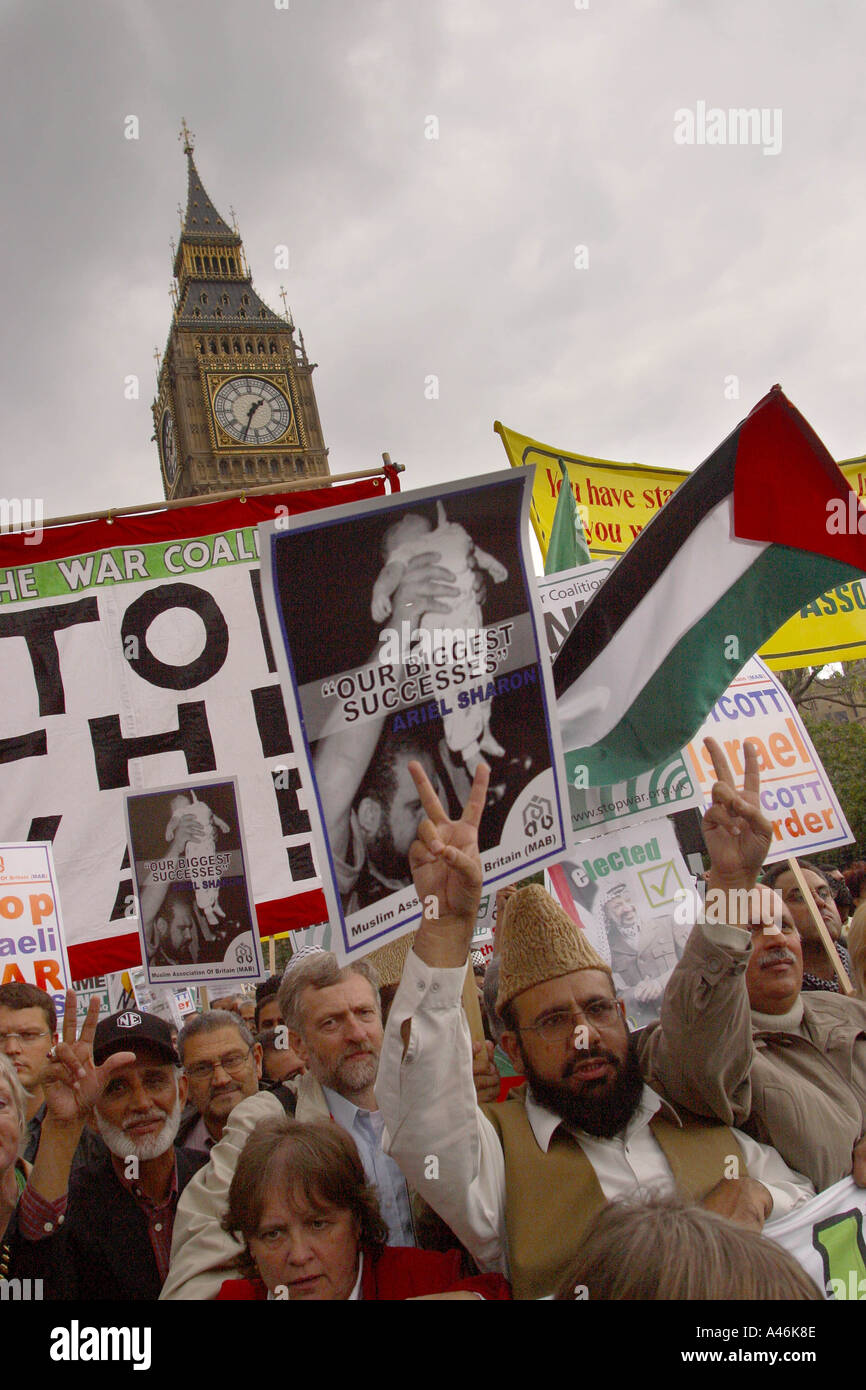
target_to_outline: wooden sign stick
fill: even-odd
[[[841,993],[850,996],[854,994],[854,989],[839,955],[834,942],[825,923],[818,910],[811,891],[806,882],[800,866],[792,856],[786,860],[788,867],[793,874],[816,930],[838,977]]]

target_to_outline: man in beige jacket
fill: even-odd
[[[774,914],[752,912],[756,920],[739,922],[747,893],[754,889],[771,841],[772,827],[761,811],[757,749],[746,741],[744,791],[738,795],[732,772],[718,743],[707,739],[717,777],[702,828],[713,866],[708,877],[708,921],[695,927],[665,992],[659,1023],[650,1026],[641,1039],[641,1068],[675,1100],[697,1113],[712,1116],[774,1146],[790,1166],[808,1176],[818,1192],[850,1174],[860,1187],[866,1183],[866,1003],[828,992],[801,993],[803,964],[800,940],[787,907],[776,894]]]

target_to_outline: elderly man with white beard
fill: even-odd
[[[89,1011],[79,1041],[75,1041],[75,994],[69,992],[64,1023],[64,1041],[56,1050],[45,1087],[47,1113],[34,1169],[20,1203],[18,1225],[22,1237],[41,1258],[48,1287],[54,1297],[123,1300],[156,1300],[167,1274],[177,1199],[191,1177],[207,1160],[207,1155],[173,1147],[187,1090],[167,1024],[156,1016],[131,1009],[95,1023],[95,1011]],[[70,1174],[71,1160],[85,1121],[96,1125],[109,1151],[103,1158]]]

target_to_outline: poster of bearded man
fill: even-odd
[[[334,948],[343,960],[363,954],[439,910],[436,903],[420,903],[412,885],[408,856],[423,811],[408,766],[413,759],[424,767],[452,816],[459,816],[480,760],[491,766],[490,788],[480,833],[485,881],[499,886],[558,856],[564,844],[562,805],[563,772],[543,630],[528,547],[531,475],[498,474],[328,511],[328,522],[296,525],[293,517],[260,528],[265,611],[284,692],[315,787],[314,840],[336,938]]]

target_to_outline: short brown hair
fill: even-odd
[[[289,964],[284,974],[278,993],[278,1003],[284,1023],[294,1032],[303,1033],[303,1019],[300,1004],[301,996],[306,988],[322,989],[341,983],[355,973],[366,979],[370,985],[378,1008],[380,1008],[379,987],[379,977],[374,967],[363,959],[353,961],[351,965],[342,968],[333,952],[318,951],[303,958],[295,965]]]
[[[277,1187],[291,1199],[297,1187],[311,1207],[321,1209],[328,1206],[351,1211],[358,1227],[360,1248],[375,1260],[387,1243],[387,1227],[382,1217],[375,1189],[369,1184],[355,1144],[347,1132],[331,1121],[299,1122],[284,1116],[260,1123],[250,1135],[242,1151],[228,1193],[228,1208],[221,1225],[230,1234],[240,1233],[246,1244],[246,1258],[239,1261],[249,1271],[252,1267],[248,1241],[258,1233],[268,1188]]]
[[[52,1034],[57,1031],[57,1016],[53,999],[43,990],[30,983],[11,983],[0,986],[0,1006],[13,1010],[39,1008],[45,1015],[47,1024]]]
[[[579,1295],[594,1300],[643,1301],[721,1300],[822,1300],[821,1292],[790,1253],[756,1231],[745,1228],[700,1207],[688,1205],[675,1195],[639,1201],[617,1201],[604,1208],[587,1230],[574,1263],[556,1295],[559,1301],[574,1301]]]

